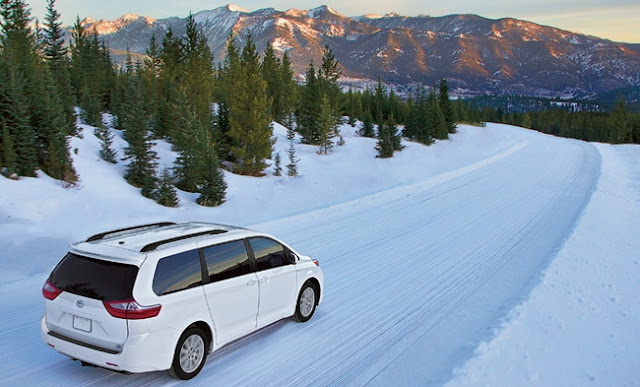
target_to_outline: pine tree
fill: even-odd
[[[159,77],[161,73],[163,65],[163,60],[161,56],[161,48],[158,44],[155,35],[152,35],[149,42],[149,47],[146,51],[147,58],[144,59],[145,66],[155,77]]]
[[[42,120],[38,131],[38,135],[40,146],[39,163],[43,171],[53,178],[60,180],[72,185],[77,181],[78,177],[72,163],[67,135],[69,132],[62,102],[58,94],[58,89],[53,78],[48,71],[43,72],[44,80],[44,93],[42,97],[43,102],[40,108]]]
[[[159,64],[157,84],[157,98],[155,104],[155,111],[152,122],[153,130],[157,138],[166,138],[171,140],[173,132],[181,118],[178,108],[184,101],[180,101],[179,98],[186,98],[186,95],[177,90],[181,87],[178,81],[182,57],[180,41],[173,35],[173,31],[170,26],[165,33],[158,54],[158,60],[151,58],[150,66],[154,69]],[[153,52],[152,42],[150,42],[149,52]]]
[[[371,138],[375,137],[375,132],[373,124],[373,120],[370,112],[367,108],[367,110],[365,110],[363,120],[362,127],[360,130],[360,135],[364,137],[368,137]]]
[[[70,69],[72,83],[78,97],[78,103],[82,111],[81,117],[88,125],[97,126],[101,123],[101,114],[111,102],[112,85],[115,76],[108,49],[104,43],[99,40],[96,30],[86,32],[78,17],[72,30],[71,56]],[[113,110],[117,112],[117,108]]]
[[[401,142],[402,138],[401,134],[399,131],[395,120],[393,114],[390,114],[389,118],[385,124],[391,141],[392,147],[394,151],[401,151],[404,147]]]
[[[181,120],[177,123],[173,138],[173,145],[178,153],[178,157],[176,161],[175,172],[177,183],[177,187],[188,192],[199,192],[199,186],[204,183],[205,179],[204,172],[206,168],[206,153],[209,149],[210,140],[205,130],[198,119],[194,109],[190,106],[187,100],[182,99],[179,109]]]
[[[454,114],[457,119],[457,122],[464,123],[470,122],[469,121],[469,119],[466,107],[464,102],[461,97],[458,97],[454,104]]]
[[[415,101],[412,106],[403,133],[404,136],[410,139],[426,145],[432,144],[434,135],[433,128],[429,125],[430,109],[429,101],[426,96],[425,88],[422,85],[418,87]]]
[[[335,55],[328,45],[325,45],[323,52],[323,58],[317,74],[318,84],[323,94],[327,95],[329,99],[329,104],[331,108],[331,114],[335,117],[339,117],[339,101],[341,93],[341,89],[338,80],[342,74],[339,63],[336,59]]]
[[[346,98],[346,113],[348,116],[348,123],[350,126],[355,127],[356,121],[357,115],[358,117],[358,113],[356,110],[356,106],[354,94],[351,88],[350,88],[347,93]]]
[[[55,0],[47,0],[47,12],[45,16],[45,22],[43,46],[44,46],[44,56],[47,61],[50,71],[54,78],[57,89],[57,93],[60,97],[67,127],[67,135],[78,135],[78,129],[75,124],[75,115],[74,110],[75,102],[75,97],[71,82],[70,73],[70,64],[67,56],[68,50],[64,43],[64,36],[62,28],[61,30],[60,14],[55,8]]]
[[[219,164],[215,150],[211,147],[209,147],[205,154],[206,155],[205,166],[203,173],[203,181],[199,188],[200,197],[197,199],[197,203],[203,206],[212,207],[221,205],[225,200],[227,184],[224,179],[223,173],[219,169]]]
[[[297,99],[297,88],[293,78],[294,71],[293,71],[289,56],[286,51],[283,55],[279,72],[280,92],[279,111],[282,116],[278,117],[279,121],[289,128],[293,125],[293,114],[295,103]]]
[[[448,133],[446,123],[441,109],[437,98],[434,92],[432,91],[429,96],[428,105],[428,112],[427,125],[432,136],[436,139],[443,140],[448,138]]]
[[[274,121],[281,121],[284,115],[281,105],[281,99],[282,95],[281,88],[281,80],[279,72],[280,62],[276,56],[272,44],[268,42],[264,52],[263,59],[260,65],[260,70],[263,78],[266,83],[266,94],[271,98],[271,119]]]
[[[112,149],[114,136],[113,135],[108,128],[101,124],[94,129],[94,134],[99,140],[101,145],[100,156],[102,159],[110,163],[115,164],[117,163],[115,151]]]
[[[447,81],[443,78],[440,82],[439,102],[439,106],[444,118],[444,125],[448,133],[456,133],[456,119],[454,115],[454,111],[449,97]]]
[[[122,125],[124,139],[129,143],[124,151],[124,156],[123,160],[129,160],[125,173],[125,178],[131,185],[142,188],[142,195],[151,198],[157,186],[156,170],[157,162],[157,153],[151,149],[154,144],[151,140],[151,135],[149,131],[148,121],[144,113],[140,81],[139,77],[135,74],[130,73],[127,80],[129,83],[126,87],[128,97],[126,102],[127,108],[124,115],[124,121]]]
[[[292,140],[290,144],[288,151],[289,164],[286,165],[287,169],[287,174],[288,176],[293,177],[298,176],[297,164],[300,160],[296,158],[294,145]]]
[[[189,14],[187,19],[185,36],[181,45],[181,50],[183,55],[182,62],[182,81],[190,103],[195,109],[199,120],[203,128],[211,129],[213,117],[211,109],[211,105],[213,101],[214,85],[214,79],[212,55],[205,36],[203,32],[197,28],[193,15]]]
[[[229,133],[230,129],[229,116],[229,109],[227,103],[221,101],[218,106],[218,110],[216,116],[214,128],[214,136],[213,140],[216,145],[216,149],[219,159],[224,160],[229,160],[230,156],[230,142]]]
[[[378,81],[374,95],[374,104],[373,108],[372,115],[378,119],[379,123],[387,119],[389,113],[387,107],[387,91],[382,82],[379,76]]]
[[[165,82],[175,82],[179,77],[181,70],[180,68],[182,60],[184,56],[182,50],[180,39],[174,36],[172,28],[169,26],[163,38],[160,50],[159,57],[161,61],[161,76]]]
[[[0,166],[2,169],[2,174],[8,177],[12,175],[16,170],[16,154],[14,148],[13,140],[8,128],[4,121],[5,120],[0,120],[1,127],[2,131],[0,135]]]
[[[335,119],[332,114],[332,110],[328,95],[323,95],[320,104],[320,115],[318,125],[318,133],[320,145],[318,153],[326,155],[333,147],[333,138],[335,135],[334,131],[335,123]]]
[[[520,126],[524,128],[529,128],[529,130],[532,126],[532,122],[531,115],[527,112],[522,115],[521,123],[520,121]]]
[[[297,116],[297,127],[299,132],[302,137],[302,142],[307,144],[316,145],[320,144],[319,130],[320,106],[318,102],[322,100],[322,90],[321,85],[316,76],[316,71],[312,62],[306,70],[305,77],[306,81],[302,93],[299,110]]]
[[[404,104],[400,98],[393,89],[390,89],[387,100],[388,117],[392,115],[396,118],[398,122],[405,122],[408,114],[408,104]]]
[[[391,138],[391,134],[387,125],[380,124],[378,130],[378,140],[375,148],[378,152],[377,158],[388,158],[393,157],[393,142]]]
[[[240,73],[237,87],[233,90],[228,90],[229,95],[229,119],[230,127],[229,136],[231,140],[231,152],[237,163],[237,173],[256,176],[261,175],[263,170],[266,166],[265,159],[271,158],[272,144],[272,130],[270,116],[270,105],[265,93],[266,89],[266,83],[260,75],[258,54],[251,34],[248,34],[240,59]]]
[[[287,140],[289,140],[291,141],[295,139],[295,132],[291,127],[287,127]]]
[[[277,154],[276,152],[274,163],[275,161],[274,170],[274,175],[277,176],[281,176],[282,172],[281,163],[281,159],[279,151]]]
[[[33,34],[28,26],[31,20],[27,9],[24,3],[9,1],[2,1],[0,11],[2,15],[2,33],[0,37],[0,104],[0,118],[3,128],[3,145],[0,160],[4,163],[0,167],[8,167],[13,164],[12,171],[24,176],[36,176],[35,172],[38,167],[38,163],[36,147],[36,132],[30,110],[28,94],[34,82],[36,62],[34,57],[35,41]]]
[[[2,92],[0,99],[2,111],[0,117],[3,126],[8,134],[3,135],[3,151],[8,153],[1,155],[6,167],[15,164],[13,171],[22,176],[36,176],[35,172],[38,167],[38,162],[35,139],[36,133],[31,123],[24,89],[26,85],[21,73],[14,67],[9,67],[6,61],[11,52],[5,49],[0,54],[1,63],[0,72],[4,81],[0,86]]]
[[[156,202],[164,206],[169,207],[177,207],[179,201],[176,190],[173,184],[173,177],[170,172],[166,167],[162,173],[158,187],[154,194]]]
[[[632,123],[632,142],[637,144],[640,143],[640,114],[636,112],[635,117]]]
[[[229,134],[230,130],[230,100],[234,91],[239,87],[240,71],[240,56],[233,33],[231,32],[226,43],[226,49],[224,61],[224,65],[219,68],[216,91],[216,96],[219,105],[216,123],[214,127],[214,137],[220,160],[235,161],[234,156],[231,151],[232,143],[232,139]]]
[[[150,39],[149,47],[146,51],[147,57],[143,60],[144,65],[139,70],[141,75],[145,114],[149,117],[150,124],[150,128],[157,138],[162,138],[165,134],[163,130],[164,128],[160,120],[161,116],[159,110],[161,103],[160,77],[162,65],[162,61],[160,57],[160,49],[154,34]]]
[[[632,129],[625,101],[620,95],[616,103],[616,107],[612,115],[613,131],[612,129],[609,141],[612,143],[632,143]]]

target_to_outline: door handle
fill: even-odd
[[[247,284],[247,286],[252,286],[256,285],[257,281],[255,280],[250,280]]]
[[[260,283],[264,284],[269,282],[269,279],[265,277],[260,279]]]

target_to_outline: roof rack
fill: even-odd
[[[131,227],[120,229],[104,232],[94,235],[88,238],[86,242],[90,242],[103,239],[108,235],[117,233],[127,231],[144,228],[157,227],[163,227],[177,224],[173,222],[158,222],[160,223],[155,223],[142,225]]]
[[[145,252],[152,251],[156,249],[161,245],[170,243],[186,239],[207,235],[212,235],[219,234],[227,232],[227,230],[218,229],[214,230],[211,230],[180,236],[172,238],[151,243],[144,246],[139,252]]]

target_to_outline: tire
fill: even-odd
[[[314,314],[318,299],[318,291],[315,285],[308,280],[302,287],[297,300],[295,313],[293,319],[298,322],[305,322],[309,320]]]
[[[205,364],[208,353],[208,348],[209,344],[206,335],[203,330],[197,327],[189,327],[182,335],[177,343],[170,373],[174,377],[183,380],[188,380],[196,376],[201,370]]]

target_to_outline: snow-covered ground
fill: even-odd
[[[65,254],[67,245],[101,230],[162,220],[198,220],[235,224],[271,232],[321,262],[326,278],[325,299],[310,322],[301,325],[285,319],[212,355],[200,375],[188,384],[229,385],[441,385],[582,385],[592,382],[602,385],[634,385],[640,368],[640,298],[640,146],[609,146],[556,138],[509,126],[490,124],[485,128],[463,126],[450,140],[427,147],[412,143],[390,160],[375,159],[374,140],[358,137],[348,125],[342,128],[347,143],[328,156],[317,155],[316,148],[296,143],[300,175],[295,178],[270,176],[256,178],[224,174],[229,185],[227,202],[219,208],[203,208],[194,203],[197,195],[181,192],[179,208],[164,208],[143,197],[122,179],[123,164],[110,165],[97,158],[99,143],[87,126],[82,140],[73,138],[74,162],[81,179],[79,187],[66,190],[48,176],[11,181],[0,176],[0,311],[0,370],[6,385],[131,385],[176,383],[164,372],[127,376],[100,369],[83,367],[47,347],[40,339],[38,321],[44,308],[40,289],[51,268]],[[286,129],[276,124],[276,149],[287,164]],[[157,143],[162,165],[170,165],[176,156],[165,142]],[[117,131],[116,148],[126,145]]]
[[[582,386],[592,384],[607,386],[640,386],[640,147],[627,145],[616,146],[597,144],[602,158],[602,171],[596,190],[571,236],[546,271],[541,283],[533,290],[526,301],[509,312],[504,323],[496,331],[496,337],[478,347],[474,358],[456,372],[456,377],[448,386],[495,385]]]

